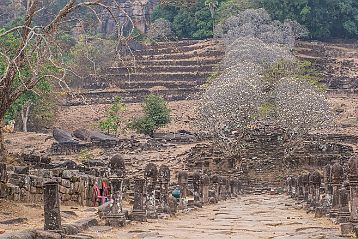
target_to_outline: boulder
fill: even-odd
[[[87,130],[87,129],[82,128],[74,131],[73,134],[75,137],[81,140],[94,142],[103,141],[118,141],[118,139],[114,137],[98,132],[94,131]]]
[[[53,136],[56,141],[61,144],[62,143],[78,143],[74,137],[68,132],[59,128],[54,128],[53,132]]]

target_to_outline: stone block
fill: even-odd
[[[62,238],[61,234],[53,232],[40,230],[37,230],[35,231],[36,235],[36,239],[62,239]]]
[[[71,182],[70,181],[66,179],[62,179],[61,182],[61,186],[68,188],[71,188]]]
[[[23,174],[28,175],[29,173],[29,167],[25,166],[15,166],[14,173],[17,174]]]
[[[340,226],[340,232],[342,236],[348,236],[353,235],[353,232],[354,228],[352,223],[341,223]]]

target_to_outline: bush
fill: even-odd
[[[121,97],[115,97],[113,104],[112,104],[107,113],[107,116],[103,119],[99,121],[99,128],[104,132],[108,134],[112,131],[113,131],[116,135],[121,122],[121,117],[118,115],[126,110],[125,106],[122,102],[122,101]]]
[[[145,99],[142,105],[144,112],[144,116],[133,120],[129,125],[129,127],[135,130],[139,133],[148,135],[152,137],[155,131],[159,128],[164,126],[170,122],[170,110],[167,106],[166,102],[162,97],[158,95],[150,94]]]

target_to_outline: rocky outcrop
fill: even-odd
[[[143,33],[147,31],[149,24],[150,20],[150,16],[152,13],[154,8],[158,2],[158,0],[117,0],[118,4],[123,11],[120,11],[118,16],[122,24],[124,24],[127,31],[133,26]],[[109,34],[115,31],[115,22],[109,13],[103,12],[102,18],[103,20],[99,26],[99,31],[103,33]]]

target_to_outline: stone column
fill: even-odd
[[[8,178],[7,173],[7,169],[6,164],[2,163],[0,163],[0,182],[3,183],[7,183]]]
[[[201,181],[200,183],[201,179],[201,175],[197,172],[195,172],[192,177],[193,181],[193,188],[194,200],[194,204],[200,204],[201,202],[200,189]]]
[[[200,181],[201,183],[201,201],[203,204],[207,204],[209,201],[209,191],[210,177],[209,179],[208,175],[202,175],[202,177]]]
[[[350,207],[351,217],[351,221],[355,223],[358,223],[358,158],[354,157],[352,157],[349,161],[348,166],[349,164],[349,171],[348,176],[349,180],[350,192]]]
[[[137,179],[139,178],[135,179],[134,188],[134,201],[132,215],[132,220],[135,221],[139,221],[144,222],[147,220],[145,207],[144,206],[144,194],[145,188],[144,190],[145,184],[145,180],[143,179]]]
[[[186,198],[187,196],[188,179],[188,173],[185,171],[180,171],[177,176],[178,180],[178,184],[180,188],[181,194],[181,198]]]
[[[125,173],[125,161],[120,155],[116,155],[111,158],[109,165],[111,177],[110,175],[110,181],[112,196],[112,201],[110,207],[110,211],[103,217],[105,220],[107,225],[112,226],[124,226],[126,221],[125,215],[123,212],[123,189]]]
[[[310,176],[310,181],[312,186],[311,191],[312,189],[311,205],[314,207],[318,207],[320,203],[320,189],[322,176],[321,175],[319,172],[315,171]]]
[[[44,184],[44,230],[58,231],[62,231],[61,220],[60,208],[59,191],[59,186],[57,182],[48,182]]]
[[[293,198],[296,198],[297,196],[298,189],[297,186],[297,178],[293,176],[290,179],[291,194],[289,195]]]
[[[332,196],[333,194],[332,201],[332,207],[330,211],[330,216],[332,217],[336,217],[338,216],[339,208],[340,208],[339,201],[340,194],[339,191],[341,188],[344,178],[344,173],[343,168],[339,163],[335,163],[332,167],[331,169],[332,183]]]
[[[146,205],[147,217],[153,219],[158,218],[157,212],[156,209],[156,197],[155,199],[156,191],[155,193],[157,182],[158,174],[158,170],[156,165],[152,163],[149,163],[146,167],[144,171],[144,176],[146,183]]]
[[[170,175],[170,171],[169,167],[165,165],[161,165],[159,170],[159,174],[160,194],[160,201],[158,209],[158,212],[170,213],[169,198],[169,191]]]
[[[345,181],[342,185],[341,190],[340,188],[338,192],[339,196],[339,202],[338,221],[340,223],[345,223],[349,222],[350,218],[349,201],[349,185],[348,181]]]
[[[309,174],[304,174],[302,177],[303,189],[303,193],[304,201],[306,201],[307,202],[309,198]]]
[[[232,197],[237,197],[238,193],[238,184],[237,186],[238,182],[236,178],[235,179],[231,179],[230,182],[230,193]]]
[[[213,175],[210,179],[212,187],[212,195],[209,195],[209,197],[213,198],[213,202],[218,202],[219,200],[219,177],[217,175]]]
[[[327,164],[324,169],[324,189],[325,191],[323,203],[322,208],[323,206],[323,210],[328,212],[331,209],[332,205],[333,191],[332,184],[331,165]]]
[[[304,195],[303,180],[303,175],[300,175],[298,178],[297,182],[298,192],[297,198],[298,200],[302,200],[304,199]]]
[[[222,176],[222,177],[219,178],[219,200],[226,200],[227,198],[227,178]]]
[[[292,177],[290,176],[289,175],[286,179],[286,192],[288,196],[291,196],[292,194],[292,188],[291,181]]]

